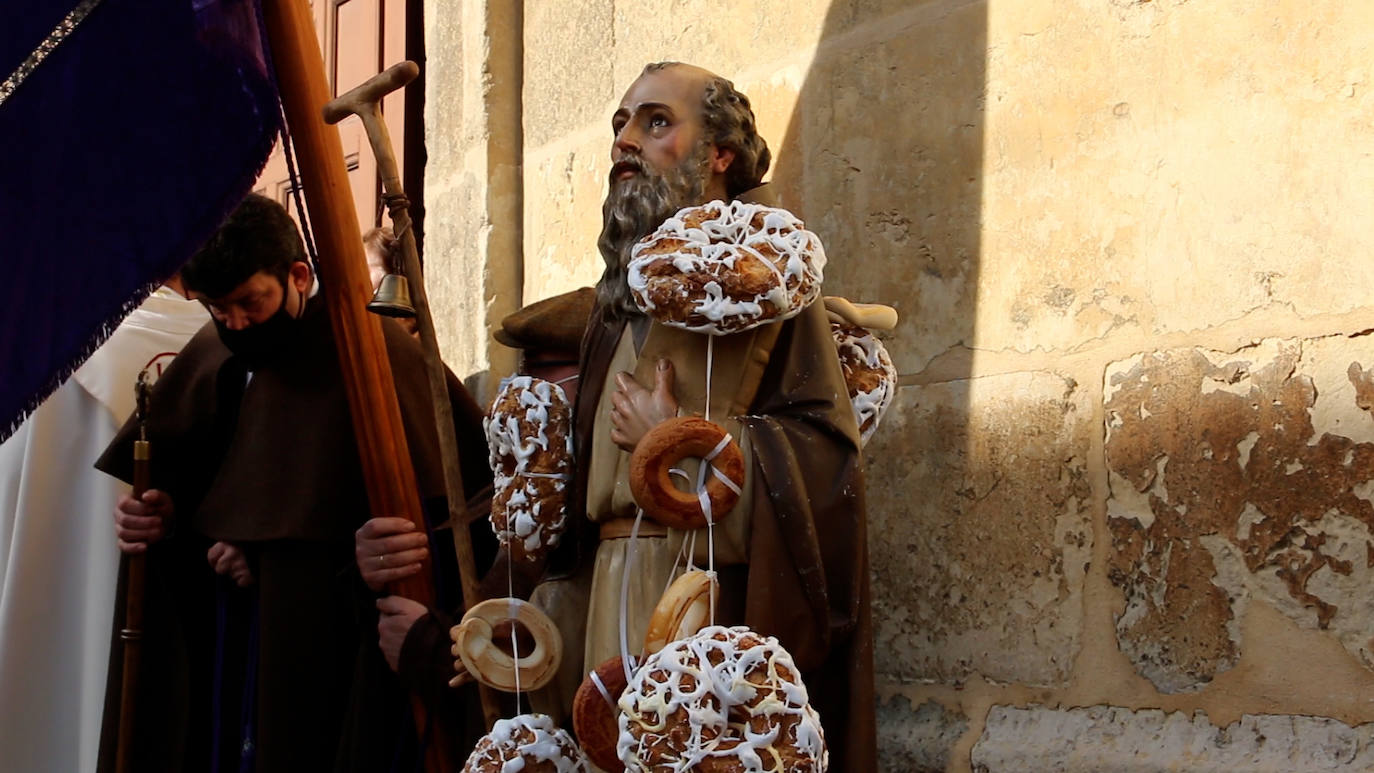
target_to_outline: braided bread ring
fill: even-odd
[[[561,638],[553,622],[534,605],[516,598],[498,598],[481,602],[468,610],[460,624],[452,628],[453,652],[476,680],[488,686],[507,692],[516,692],[516,673],[518,668],[520,691],[540,689],[553,678],[561,661],[562,651]],[[496,646],[492,639],[494,626],[507,619],[514,619],[525,626],[535,641],[532,651],[515,659]]]
[[[719,594],[719,587],[713,573],[699,570],[691,570],[678,577],[668,588],[656,606],[648,624],[644,645],[645,655],[652,655],[671,642],[694,635],[710,621],[712,600]]]
[[[682,460],[689,457],[705,458],[728,436],[724,429],[699,417],[680,417],[661,422],[639,441],[630,459],[629,481],[633,499],[653,519],[669,527],[684,530],[704,528],[708,523],[697,493],[679,491],[671,480],[669,471]],[[711,521],[717,522],[734,507],[740,496],[714,474],[707,474],[705,483],[706,493],[710,501]],[[737,443],[731,438],[709,464],[739,487],[744,481],[744,457]]]

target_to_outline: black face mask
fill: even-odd
[[[297,318],[292,316],[286,308],[290,290],[284,286],[282,305],[272,316],[260,323],[251,324],[241,330],[230,330],[221,321],[215,320],[218,335],[222,343],[251,370],[255,369],[291,348],[297,329]]]

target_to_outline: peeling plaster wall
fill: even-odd
[[[1107,368],[1107,460],[1113,486],[1107,509],[1114,547],[1109,573],[1128,601],[1116,626],[1125,652],[1157,687],[1170,692],[1196,689],[1233,665],[1244,645],[1236,621],[1243,606],[1257,599],[1276,608],[1301,627],[1331,632],[1364,666],[1374,667],[1374,600],[1369,592],[1374,555],[1374,506],[1367,497],[1374,479],[1374,444],[1353,439],[1370,434],[1374,420],[1356,401],[1356,388],[1363,385],[1363,361],[1372,361],[1367,335],[1278,342],[1266,341],[1229,353],[1193,349],[1156,352]]]
[[[1374,206],[1374,92],[1370,89],[1374,4],[1331,0],[808,0],[526,0],[522,3],[428,1],[428,260],[444,348],[459,375],[506,372],[514,362],[485,333],[509,308],[596,281],[601,267],[595,248],[611,138],[608,117],[645,62],[676,58],[715,68],[748,93],[775,155],[772,179],[784,201],[827,243],[826,292],[897,307],[903,319],[885,339],[903,378],[897,401],[867,451],[882,770],[1087,770],[1256,769],[1367,770],[1374,706],[1374,335],[1374,272],[1367,219]],[[510,93],[511,45],[520,88]]]

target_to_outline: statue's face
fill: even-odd
[[[610,179],[612,186],[648,171],[661,174],[677,167],[690,156],[700,139],[702,131],[701,114],[705,81],[693,67],[670,67],[644,74],[631,85],[611,121],[615,137],[611,154],[613,164]]]

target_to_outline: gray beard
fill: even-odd
[[[606,267],[597,286],[598,302],[607,321],[628,320],[644,316],[634,302],[627,282],[628,268],[632,247],[682,208],[702,203],[707,179],[705,171],[710,146],[703,142],[682,164],[661,174],[641,165],[641,173],[626,180],[612,180],[603,207],[603,228],[597,244]]]

